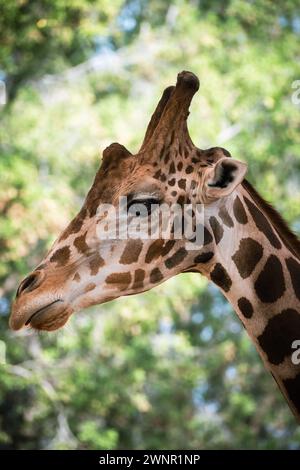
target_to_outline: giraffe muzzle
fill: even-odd
[[[69,303],[64,300],[58,289],[53,290],[53,277],[45,272],[45,270],[35,270],[21,282],[17,291],[15,301],[13,302],[11,315],[9,321],[10,328],[16,331],[28,326],[39,330],[54,330],[64,325],[73,311]]]
[[[22,309],[22,306],[19,306],[18,302],[14,303],[11,316],[9,322],[10,328],[15,331],[22,329],[24,327],[30,327],[39,330],[53,331],[63,326],[67,321],[69,317],[73,312],[73,310],[69,304],[62,299],[56,299],[51,302],[46,303],[46,304],[34,307],[29,304],[29,306],[25,304],[25,309]]]

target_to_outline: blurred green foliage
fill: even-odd
[[[201,148],[220,145],[249,164],[249,178],[266,198],[272,201],[299,234],[300,107],[292,103],[292,83],[299,78],[300,5],[298,0],[278,1],[134,0],[8,1],[0,0],[0,72],[7,82],[8,104],[0,110],[0,360],[0,447],[21,449],[194,448],[300,448],[300,434],[285,402],[261,362],[235,314],[215,287],[196,274],[181,275],[145,294],[119,300],[76,314],[62,331],[50,334],[12,333],[7,326],[11,299],[20,279],[40,261],[49,245],[79,208],[100,163],[100,150],[117,139],[133,151],[137,149],[151,113],[164,87],[174,82],[178,72],[183,69],[193,70],[201,79],[201,90],[193,102],[189,124],[193,139]]]

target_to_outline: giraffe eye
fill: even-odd
[[[154,198],[150,198],[146,199],[134,199],[130,201],[127,205],[127,210],[132,210],[130,211],[135,212],[137,216],[142,215],[140,214],[144,212],[143,209],[145,206],[148,215],[156,209],[160,202],[158,199]]]

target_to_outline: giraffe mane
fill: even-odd
[[[282,240],[295,256],[300,260],[300,241],[297,236],[290,228],[287,223],[273,206],[262,197],[248,181],[245,178],[242,183],[243,188],[245,189],[259,207],[268,217],[272,224],[274,228]]]

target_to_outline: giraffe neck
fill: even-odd
[[[245,188],[241,186],[239,190],[225,201],[224,206],[220,208],[218,215],[222,220],[223,224],[215,217],[209,217],[209,223],[213,231],[216,245],[214,262],[208,268],[206,275],[220,287],[240,318],[263,360],[266,367],[272,374],[298,420],[300,421],[300,365],[295,356],[295,342],[300,340],[300,266],[299,257],[291,245],[285,241],[287,237],[277,231],[273,221],[268,218],[263,206],[251,197]]]

